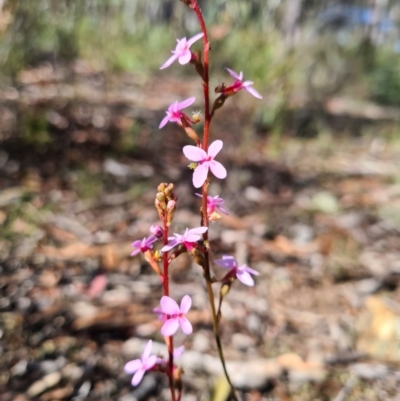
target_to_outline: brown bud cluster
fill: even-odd
[[[172,183],[166,184],[168,183],[160,183],[157,189],[158,191],[156,195],[155,202],[155,206],[158,212],[160,219],[167,222],[167,226],[170,226],[176,209],[176,205],[177,197],[173,192],[174,186]]]

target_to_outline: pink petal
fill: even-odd
[[[130,256],[134,256],[140,253],[141,251],[141,249],[137,249],[133,251]]]
[[[180,308],[180,312],[184,314],[185,314],[190,310],[192,303],[191,297],[189,295],[185,295],[182,299],[181,301]]]
[[[254,286],[254,281],[250,274],[246,272],[237,272],[237,278],[244,284],[248,286]]]
[[[211,162],[210,163],[210,168],[212,172],[217,178],[222,179],[226,178],[227,174],[227,172],[224,166],[220,163],[214,160]]]
[[[160,68],[160,69],[164,69],[168,67],[174,62],[178,59],[179,55],[175,54],[171,56]]]
[[[161,329],[161,333],[162,335],[167,337],[172,336],[175,334],[179,327],[179,318],[171,318],[165,322]]]
[[[181,110],[191,105],[195,102],[196,98],[195,97],[191,97],[181,102],[177,103],[177,110]]]
[[[207,178],[208,174],[209,167],[207,163],[203,163],[205,164],[201,164],[196,167],[193,173],[193,179],[192,177],[193,184],[195,188],[199,188],[203,185]]]
[[[185,236],[185,243],[194,243],[201,239],[201,236],[197,234],[187,234],[189,235]]]
[[[189,231],[190,234],[197,234],[199,235],[205,233],[208,229],[208,227],[202,226],[198,227],[197,227],[190,230]]]
[[[232,256],[227,255],[223,255],[222,259],[214,260],[215,261],[213,262],[222,267],[231,269],[237,267],[237,263],[236,259]]]
[[[235,79],[242,80],[242,77],[239,75],[234,71],[228,68],[225,68],[231,76],[235,78]],[[242,75],[242,72],[241,73]]]
[[[174,238],[166,245],[162,248],[161,249],[162,252],[167,252],[173,248],[180,243],[176,238]]]
[[[245,87],[245,88],[250,94],[259,99],[260,99],[264,98],[260,95],[261,94],[254,89],[255,88],[250,87]]]
[[[192,333],[193,329],[191,324],[187,318],[186,317],[182,317],[179,319],[179,323],[182,330],[184,334],[188,335]]]
[[[251,268],[246,265],[244,265],[238,268],[239,273],[240,272],[247,272],[253,275],[259,276],[259,272]]]
[[[135,240],[131,245],[133,246],[131,247],[140,248],[142,244],[142,240]]]
[[[170,117],[168,115],[164,117],[159,126],[159,129],[163,128],[169,121]]]
[[[178,305],[175,300],[168,296],[162,296],[160,302],[161,309],[163,313],[170,315],[178,314],[180,310]]]
[[[147,241],[147,246],[149,246],[155,243],[158,239],[156,236],[152,235],[149,238],[148,236],[146,243]]]
[[[187,46],[190,47],[191,47],[193,43],[194,43],[198,40],[204,36],[204,33],[200,33],[196,35],[191,38],[187,41]]]
[[[179,59],[179,63],[182,65],[184,65],[190,62],[192,56],[190,50],[188,50],[186,51],[180,55]]]
[[[253,81],[246,81],[242,83],[241,86],[244,87],[252,86],[254,83]]]
[[[133,374],[134,373],[141,368],[142,364],[142,362],[140,359],[137,359],[130,361],[125,364],[124,369],[125,373],[129,374]]]
[[[206,152],[202,149],[196,146],[190,145],[188,145],[183,147],[183,152],[186,157],[191,161],[198,162],[207,159],[208,156]]]
[[[175,359],[179,358],[182,354],[184,352],[185,348],[184,346],[181,346],[179,347],[175,349],[174,348],[173,355],[174,359]]]
[[[138,370],[134,375],[132,379],[131,383],[133,386],[137,386],[141,381],[144,375],[145,371],[146,370]]]
[[[151,355],[147,360],[145,365],[145,369],[148,370],[150,370],[156,363],[158,359],[159,358],[155,355]]]
[[[219,211],[226,215],[229,215],[228,211],[223,207],[218,205],[216,206]]]
[[[220,140],[216,140],[209,145],[208,152],[208,156],[214,157],[219,153],[223,146],[223,142]]]
[[[152,340],[149,340],[143,352],[142,357],[142,361],[147,360],[151,353],[152,345]]]

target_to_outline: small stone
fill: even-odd
[[[60,372],[53,372],[43,377],[42,379],[38,380],[31,385],[26,392],[26,394],[30,397],[35,397],[58,384],[62,377]]]
[[[233,347],[240,351],[246,351],[250,348],[254,347],[255,345],[255,340],[251,337],[245,334],[241,333],[234,333],[232,337],[232,343]]]
[[[350,365],[350,369],[354,374],[360,378],[369,380],[382,379],[386,377],[389,371],[388,367],[385,365],[377,363],[356,363],[358,364]]]
[[[208,336],[203,332],[200,331],[195,334],[193,338],[192,349],[199,352],[204,352],[210,349],[210,340]]]
[[[24,374],[25,374],[28,364],[29,363],[25,360],[21,360],[13,366],[10,370],[11,377],[12,376],[21,376]]]
[[[278,378],[282,373],[282,369],[276,359],[257,359],[257,360],[234,362],[227,362],[227,368],[230,373],[231,381],[235,388],[244,390],[248,389],[257,390],[262,390],[269,384],[270,380]]]

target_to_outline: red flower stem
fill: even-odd
[[[204,103],[204,113],[203,148],[206,152],[208,149],[210,127],[212,116],[210,113],[209,75],[209,54],[210,46],[207,33],[207,30],[201,10],[196,0],[192,0],[190,7],[195,11],[203,36],[203,79],[202,83],[203,87]],[[210,258],[208,244],[208,229],[203,235],[203,239],[206,245],[204,256],[205,261],[204,268],[204,275],[206,283],[207,291],[212,314],[214,334],[219,356],[224,372],[226,378],[231,388],[231,396],[236,401],[238,400],[235,390],[231,382],[226,366],[219,329],[219,321],[215,305],[212,284],[210,264]],[[202,226],[208,226],[208,215],[207,206],[208,186],[209,184],[207,179],[202,188],[202,209],[201,214]]]
[[[168,347],[169,362],[168,373],[169,385],[171,393],[171,397],[172,401],[176,401],[175,390],[174,392],[173,369],[173,336],[166,338],[167,347]],[[164,252],[163,257],[163,292],[165,296],[169,296],[169,263],[168,252]],[[168,232],[169,228],[167,224],[167,216],[163,221],[164,230],[163,241],[164,247],[168,242]]]
[[[210,110],[209,87],[209,55],[210,45],[208,39],[207,31],[203,16],[200,8],[196,0],[192,0],[191,6],[195,12],[199,22],[201,30],[203,34],[203,82],[202,82],[204,98],[204,119],[203,142],[203,148],[206,152],[208,148],[209,135],[209,131],[211,120]]]
[[[163,257],[163,291],[165,296],[169,296],[169,269],[168,252],[164,252]],[[167,245],[168,241],[168,232],[169,228],[167,224],[167,216],[163,221],[164,230],[163,241],[164,246]]]

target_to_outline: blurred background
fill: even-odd
[[[400,288],[400,171],[400,3],[395,0],[200,0],[211,39],[211,87],[232,82],[224,67],[243,72],[263,96],[261,102],[243,91],[232,97],[215,115],[211,136],[226,143],[218,159],[229,169],[226,181],[212,180],[211,194],[223,196],[230,214],[212,225],[210,232],[215,258],[226,252],[262,273],[252,290],[235,283],[223,310],[223,337],[232,377],[244,400],[396,400],[400,389]],[[179,201],[173,232],[199,225],[199,202],[191,185],[191,174],[181,150],[189,141],[173,123],[159,131],[158,126],[171,102],[196,95],[195,109],[201,109],[201,82],[190,65],[159,70],[178,39],[199,33],[197,19],[180,0],[0,0],[0,390],[0,400],[122,400],[170,399],[163,377],[151,372],[137,389],[132,389],[122,367],[126,361],[139,356],[148,338],[154,339],[156,352],[165,353],[156,319],[151,312],[162,296],[159,281],[140,257],[130,258],[132,241],[148,235],[148,227],[158,220],[153,204],[158,182],[174,182]],[[185,373],[185,400],[225,400],[227,395],[216,354],[201,271],[183,254],[172,269],[172,295],[178,299],[189,292],[195,302],[190,318],[195,328],[193,336],[176,340],[189,350],[181,357]]]

